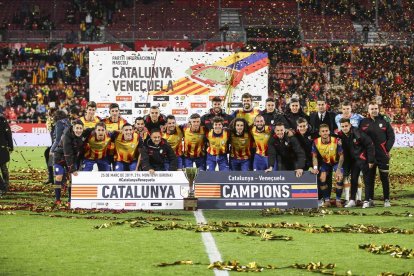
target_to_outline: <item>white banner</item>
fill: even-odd
[[[211,100],[213,96],[227,97],[226,104],[229,108],[228,112],[241,108],[241,94],[248,92],[254,96],[254,106],[263,110],[265,101],[268,96],[268,53],[241,52],[237,53],[227,52],[128,52],[108,52],[92,51],[90,55],[90,100],[97,102],[97,114],[103,118],[109,115],[108,105],[115,102],[119,104],[122,116],[132,123],[134,118],[148,114],[150,106],[154,105],[159,106],[162,113],[166,115],[171,114],[176,115],[178,123],[184,123],[191,114],[195,113],[202,114],[206,113],[211,106]]]
[[[403,134],[397,133],[395,135],[396,140],[395,141],[394,147],[414,147],[414,134],[410,133]]]
[[[128,210],[149,209],[183,209],[183,199],[188,196],[189,190],[189,184],[183,171],[174,171],[172,172],[157,172],[153,175],[147,172],[79,172],[77,176],[72,176],[72,189],[71,208],[98,209],[124,209]]]

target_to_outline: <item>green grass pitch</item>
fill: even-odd
[[[196,224],[193,212],[178,211],[158,212],[139,211],[129,212],[105,212],[73,211],[62,208],[52,208],[53,192],[51,187],[40,183],[46,179],[43,154],[44,148],[16,148],[10,163],[11,177],[11,192],[0,199],[0,275],[83,275],[88,274],[121,275],[131,274],[146,275],[213,275],[213,271],[208,269],[209,260],[199,232],[180,229],[159,231],[153,228],[178,224],[183,226]],[[283,267],[296,263],[322,262],[336,264],[335,271],[341,275],[350,270],[353,275],[377,275],[383,272],[401,273],[414,271],[414,259],[394,258],[388,254],[376,255],[359,249],[357,245],[370,243],[399,245],[414,250],[414,235],[393,233],[382,234],[364,233],[312,233],[291,229],[270,229],[273,234],[291,236],[292,241],[262,241],[260,237],[243,235],[237,232],[212,232],[223,260],[237,260],[244,264],[255,261],[262,265],[270,264]],[[368,209],[352,208],[350,213],[302,214],[292,213],[263,216],[260,211],[203,211],[208,222],[236,221],[242,223],[278,223],[282,222],[339,227],[349,224],[375,225],[382,228],[393,227],[414,230],[414,220],[414,149],[394,149],[392,153],[391,176],[392,185],[391,194],[393,207],[386,209],[382,207],[382,190],[379,184],[375,189],[377,207]],[[280,270],[262,271],[263,275],[312,275],[316,273],[290,268]],[[158,267],[157,264],[164,262],[171,263],[180,260],[190,260],[198,264]],[[331,207],[329,211],[340,210]],[[29,164],[34,170],[28,170]]]

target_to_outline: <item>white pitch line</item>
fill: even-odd
[[[202,235],[202,239],[208,255],[210,263],[212,263],[218,261],[222,262],[222,258],[214,239],[211,233],[209,232],[202,232],[201,235]],[[201,210],[196,210],[198,211],[194,211],[195,219],[196,217],[196,222],[200,224],[206,224],[207,222]],[[214,269],[214,272],[216,276],[227,276],[229,275],[228,271],[226,271]]]

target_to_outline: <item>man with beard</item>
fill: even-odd
[[[233,118],[243,118],[248,122],[249,126],[252,126],[256,117],[256,116],[260,114],[259,110],[254,108],[253,105],[253,99],[252,95],[248,93],[244,93],[242,96],[242,102],[243,108],[235,111],[232,115]]]
[[[305,118],[300,117],[297,121],[297,129],[295,135],[298,141],[305,153],[306,158],[305,167],[303,168],[306,172],[310,167],[312,167],[312,146],[313,142],[309,128],[309,124]]]
[[[369,117],[362,120],[359,128],[370,137],[374,143],[375,153],[375,161],[374,165],[370,170],[369,181],[370,179],[370,187],[374,187],[377,167],[378,167],[383,189],[384,203],[384,207],[391,207],[389,193],[389,172],[390,152],[395,141],[395,136],[394,131],[391,125],[384,115],[379,114],[379,108],[377,102],[370,102],[368,106],[368,111]],[[370,199],[374,200],[374,189],[371,189]],[[370,204],[370,207],[373,207],[373,200]]]
[[[115,103],[111,103],[109,107],[109,110],[110,116],[104,119],[103,120],[106,126],[107,131],[112,132],[121,130],[123,126],[128,122],[120,116],[119,104]]]
[[[290,138],[286,132],[285,126],[282,122],[278,122],[275,126],[275,130],[273,135],[269,138],[268,145],[269,168],[264,171],[268,172],[273,170],[277,161],[278,171],[288,170],[289,171],[295,171],[297,177],[301,177],[303,173],[303,169],[305,165],[305,154],[296,137],[292,136]]]
[[[313,166],[312,173],[319,175],[319,186],[323,197],[324,203],[320,202],[319,206],[329,207],[331,206],[330,201],[330,195],[331,191],[327,184],[327,178],[332,176],[334,172],[337,183],[336,188],[336,207],[341,208],[342,206],[341,199],[343,187],[343,169],[344,157],[342,148],[337,138],[331,136],[329,126],[325,124],[321,124],[319,128],[319,138],[315,139],[312,148],[312,160]]]
[[[162,134],[162,138],[166,140],[173,150],[177,158],[177,168],[182,170],[183,166],[183,135],[184,137],[182,130],[179,126],[177,126],[175,117],[172,115],[168,115],[167,118],[166,129],[164,133]],[[169,169],[169,163],[167,162],[165,163],[166,167],[167,172]]]
[[[264,118],[262,115],[257,115],[254,121],[254,125],[251,130],[251,135],[253,138],[256,149],[253,160],[253,171],[262,170],[266,170],[268,167],[268,141],[271,135],[272,130],[270,126],[266,126]]]
[[[196,167],[204,171],[205,169],[205,136],[207,132],[205,127],[200,125],[201,123],[201,119],[199,114],[195,113],[190,116],[188,124],[183,126],[184,142],[184,167],[189,168],[193,167],[194,162]]]
[[[215,171],[216,165],[218,165],[220,171],[229,171],[229,164],[227,155],[228,151],[229,141],[229,131],[223,129],[223,124],[224,120],[220,117],[215,117],[213,120],[213,129],[209,131],[206,136],[207,143],[207,147],[206,152],[207,152],[206,161],[206,171]]]
[[[373,189],[369,176],[369,169],[373,168],[375,159],[375,152],[373,143],[370,137],[363,132],[351,125],[350,119],[342,118],[340,122],[341,131],[337,135],[341,139],[345,160],[345,173],[351,175],[351,189],[350,200],[345,207],[347,208],[356,206],[356,196],[359,176],[362,171],[365,185],[365,200],[363,204],[363,208],[369,207],[372,193],[371,189]]]
[[[233,122],[230,125],[230,131],[231,129],[230,138],[230,163],[232,171],[249,171],[251,153],[251,149],[253,141],[250,133],[248,124],[246,120],[242,118],[235,118]]]
[[[211,130],[213,127],[213,120],[215,117],[219,117],[223,118],[223,128],[227,128],[232,120],[232,117],[228,114],[226,114],[222,107],[222,99],[217,96],[212,98],[212,107],[209,111],[209,113],[205,114],[201,117],[201,126],[206,126],[207,130]]]
[[[282,114],[276,109],[276,107],[275,100],[272,98],[267,98],[266,101],[265,110],[261,111],[261,115],[263,116],[265,121],[265,125],[270,126],[274,125],[276,122],[276,118]]]
[[[317,101],[317,107],[318,111],[316,112],[312,112],[310,115],[310,120],[309,122],[312,128],[312,138],[315,139],[318,137],[319,133],[319,127],[321,124],[325,124],[329,126],[329,128],[331,135],[334,135],[337,128],[336,122],[335,121],[336,113],[327,110],[326,100],[322,97],[320,97]]]
[[[148,171],[152,174],[156,171],[177,171],[177,159],[176,155],[171,147],[166,140],[161,137],[161,129],[152,129],[151,131],[150,138],[144,142],[143,150],[145,153],[142,157],[142,170]],[[168,170],[167,168],[166,163],[168,163]]]
[[[145,122],[143,117],[137,117],[135,120],[134,126],[134,130],[141,138],[144,142],[149,136],[149,132],[147,128],[145,126]]]
[[[86,129],[90,128],[94,128],[96,124],[100,122],[102,120],[97,116],[95,116],[96,108],[96,103],[93,101],[89,101],[91,102],[88,102],[85,115],[80,118],[83,123],[84,123],[84,128]]]
[[[160,111],[159,107],[155,106],[151,106],[150,109],[150,114],[145,116],[144,117],[145,126],[150,133],[152,129],[154,129],[159,128],[162,132],[165,129],[166,117],[160,113]]]
[[[61,191],[63,180],[64,173],[70,174],[72,173],[76,175],[78,168],[78,162],[82,151],[83,145],[82,133],[84,128],[81,120],[75,120],[70,127],[65,130],[60,141],[57,146],[54,152],[55,185],[55,204],[60,206],[61,202]],[[69,200],[70,204],[71,194],[70,180],[68,184]]]
[[[106,130],[106,126],[102,121],[96,124],[95,128],[89,128],[84,131],[83,135],[86,139],[84,150],[85,151],[84,155],[83,164],[83,171],[92,171],[96,163],[99,171],[110,171],[111,169],[110,163],[106,156],[109,144],[111,143],[111,138],[107,135]]]
[[[344,100],[341,105],[341,109],[342,113],[336,115],[335,120],[339,132],[341,130],[340,121],[342,118],[349,119],[351,124],[354,128],[358,128],[363,118],[363,116],[359,114],[355,113],[352,113],[352,106],[350,101]],[[349,202],[349,196],[351,185],[349,177],[344,178],[344,184],[345,200]],[[358,180],[358,186],[357,190],[356,199],[357,201],[362,200],[362,182],[363,182],[361,177],[359,177]]]
[[[137,169],[137,165],[139,158],[139,154],[142,154],[142,150],[141,150],[143,142],[139,135],[133,131],[132,125],[128,123],[123,125],[121,132],[117,131],[111,134],[111,139],[114,144],[115,155],[114,153],[115,168],[114,171],[134,171]]]
[[[309,121],[309,117],[305,114],[301,108],[299,101],[297,98],[291,98],[287,112],[283,115],[278,117],[276,122],[280,122],[284,123],[286,129],[292,134],[294,134],[297,128],[297,124],[296,122],[300,117],[304,118],[308,121]]]

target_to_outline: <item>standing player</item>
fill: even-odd
[[[103,120],[106,126],[107,131],[110,132],[117,131],[121,130],[123,126],[128,122],[120,116],[119,104],[115,103],[111,103],[109,107],[110,116],[104,119]]]
[[[375,164],[370,170],[369,180],[371,180],[370,187],[374,187],[377,167],[378,167],[383,189],[384,203],[384,207],[390,207],[389,186],[389,172],[390,152],[395,141],[395,135],[392,127],[388,120],[386,120],[385,116],[379,114],[379,108],[377,102],[370,102],[368,106],[368,111],[369,117],[362,120],[359,128],[368,135],[373,141],[375,149]],[[370,199],[374,200],[374,189],[371,189]],[[373,201],[369,207],[373,207]]]
[[[115,152],[114,155],[115,167],[114,171],[136,171],[137,165],[139,158],[139,154],[143,154],[141,149],[143,143],[138,134],[134,132],[131,124],[127,123],[123,125],[121,132],[116,131],[111,134],[111,139],[114,144],[114,148]]]
[[[305,154],[298,141],[296,137],[292,136],[290,138],[286,132],[285,126],[282,122],[278,122],[275,126],[275,131],[271,138],[269,139],[268,144],[269,168],[265,170],[268,172],[274,170],[276,163],[279,171],[287,170],[295,171],[297,177],[301,177],[303,173],[303,168],[305,165]]]
[[[183,132],[179,126],[177,126],[175,117],[172,115],[167,115],[166,131],[162,134],[162,138],[166,140],[173,150],[174,151],[177,158],[177,168],[182,170],[183,166],[183,136],[184,138]],[[169,168],[169,164],[170,163],[166,162],[166,169],[168,172]]]
[[[341,130],[340,121],[342,118],[349,119],[351,124],[354,128],[358,128],[360,124],[364,117],[361,115],[356,113],[352,113],[352,107],[351,102],[350,102],[346,100],[341,104],[341,108],[342,114],[340,114],[336,115],[335,120],[339,132]],[[344,178],[344,184],[345,200],[347,201],[349,200],[349,196],[350,186],[351,186],[349,177]],[[360,176],[358,179],[358,186],[357,191],[356,200],[362,200],[362,179]]]
[[[270,126],[266,126],[264,118],[262,115],[257,115],[254,121],[254,125],[251,130],[251,136],[253,137],[254,143],[256,147],[256,151],[254,155],[253,164],[253,171],[262,170],[266,170],[268,167],[268,141],[271,135],[272,130]]]
[[[309,129],[309,125],[306,119],[301,117],[297,120],[297,130],[295,134],[295,136],[305,153],[306,159],[305,164],[304,171],[308,171],[312,166],[312,147],[313,141],[311,137],[311,133]]]
[[[259,110],[254,108],[253,105],[253,99],[252,95],[248,93],[244,93],[242,96],[242,102],[243,108],[235,111],[232,115],[233,118],[243,118],[248,122],[249,126],[252,126],[256,117],[256,116],[260,114]]]
[[[249,127],[247,121],[242,118],[235,118],[230,125],[230,159],[231,169],[234,171],[249,171],[251,154],[251,147],[253,142],[249,131]]]
[[[276,118],[282,114],[276,109],[276,104],[274,99],[273,98],[269,98],[267,99],[266,100],[265,108],[262,112],[261,110],[261,116],[262,114],[265,120],[265,124],[268,126],[271,126],[275,124],[276,122]]]
[[[278,121],[280,121],[284,123],[287,130],[293,134],[295,133],[297,128],[297,124],[296,121],[300,118],[304,118],[308,121],[309,121],[309,117],[305,114],[300,105],[299,99],[295,98],[291,98],[290,101],[288,110],[285,112],[284,116],[278,116],[277,122]]]
[[[61,203],[61,190],[62,186],[63,178],[65,172],[69,174],[73,173],[76,174],[79,165],[78,162],[79,161],[83,146],[82,134],[83,132],[83,124],[81,120],[75,120],[70,128],[67,128],[64,132],[60,141],[54,152],[55,186],[54,184],[55,192],[55,204],[60,205]],[[68,197],[70,203],[71,196],[71,192],[70,181],[68,181],[68,190],[69,194]]]
[[[145,122],[143,117],[137,117],[135,120],[134,126],[134,130],[141,138],[144,142],[149,136],[149,132],[147,128],[145,126]]]
[[[145,116],[144,115],[144,120],[145,126],[150,133],[151,133],[152,129],[159,129],[164,132],[166,120],[165,116],[160,113],[160,111],[159,107],[155,106],[151,106],[150,109],[150,114]]]
[[[359,175],[362,171],[365,185],[365,200],[362,207],[366,208],[370,206],[370,197],[372,193],[371,191],[374,187],[371,186],[371,182],[369,178],[369,169],[373,167],[375,159],[375,152],[373,143],[370,137],[358,129],[352,126],[349,119],[342,118],[340,121],[340,126],[342,130],[338,133],[338,136],[341,140],[344,153],[346,172],[351,175],[351,189],[350,200],[345,207],[352,207],[356,206],[356,195]]]
[[[204,155],[205,147],[205,141],[206,131],[205,127],[201,126],[201,119],[199,114],[195,113],[190,116],[188,125],[183,126],[184,142],[184,168],[192,167],[195,162],[196,167],[204,171],[205,169],[205,153]]]
[[[327,177],[334,173],[337,182],[336,187],[336,207],[341,208],[342,206],[341,199],[343,187],[343,167],[344,159],[342,147],[338,143],[338,139],[330,135],[330,127],[326,124],[319,125],[319,138],[315,139],[312,148],[312,160],[313,166],[312,173],[319,175],[319,186],[324,200],[323,207],[330,207],[330,189],[328,189],[327,181]],[[322,202],[320,202],[320,206],[322,206]],[[321,162],[317,161],[321,159]]]
[[[93,101],[89,101],[91,102],[88,102],[85,115],[80,118],[81,121],[83,122],[84,126],[85,129],[92,128],[94,128],[96,124],[100,122],[102,120],[97,116],[95,116],[96,108],[96,103]]]
[[[224,120],[220,117],[215,117],[213,120],[213,129],[208,132],[206,136],[207,142],[207,146],[206,153],[207,151],[206,162],[206,171],[215,171],[216,165],[218,165],[220,171],[229,171],[229,164],[227,155],[228,151],[229,143],[229,131],[223,129],[223,124]]]
[[[95,129],[89,128],[84,131],[83,135],[86,139],[85,142],[84,152],[83,167],[83,171],[92,171],[96,163],[99,171],[110,171],[111,169],[110,163],[106,156],[109,144],[111,143],[111,139],[106,132],[106,126],[102,121],[96,124]]]
[[[211,130],[213,127],[213,118],[218,117],[224,118],[223,119],[223,127],[226,128],[228,127],[233,118],[228,114],[226,114],[222,107],[222,99],[217,96],[212,98],[212,107],[209,111],[209,113],[205,114],[201,117],[201,126],[206,126],[207,130]]]

